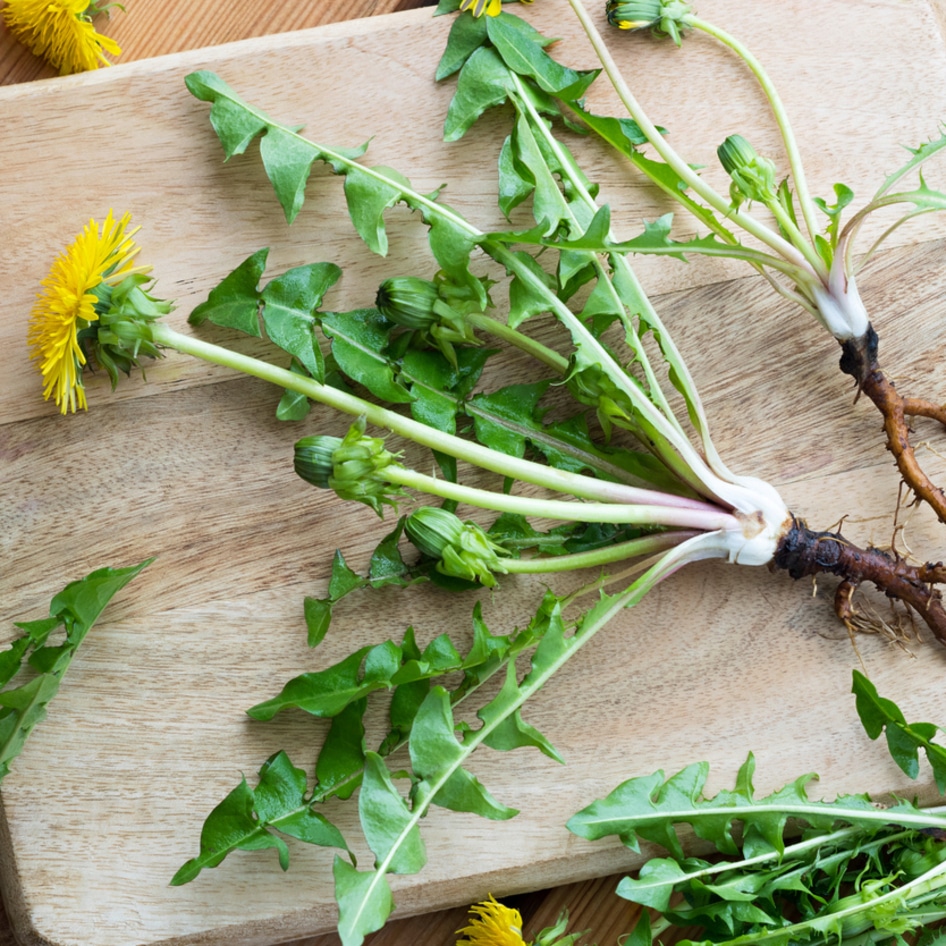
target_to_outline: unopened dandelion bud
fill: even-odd
[[[724,169],[731,179],[730,194],[734,206],[738,206],[745,201],[756,201],[767,204],[777,199],[777,188],[775,178],[775,166],[773,162],[759,155],[748,141],[740,135],[731,135],[717,148],[717,154]]]
[[[439,560],[436,567],[442,574],[471,581],[476,581],[487,587],[493,587],[497,582],[492,572],[503,571],[500,556],[508,554],[503,548],[491,540],[481,527],[471,522],[463,522],[453,513],[438,507],[421,507],[413,512],[406,520],[405,529],[408,538],[424,555]]]
[[[311,484],[324,489],[330,488],[329,482],[334,472],[333,454],[342,444],[341,438],[325,435],[302,437],[295,445],[294,454],[294,467],[296,474]]]
[[[376,306],[387,319],[406,328],[417,330],[429,328],[438,320],[434,308],[439,298],[437,286],[431,281],[416,277],[394,277],[385,280],[379,287],[376,299]]]
[[[608,0],[606,7],[606,15],[610,24],[624,30],[651,29],[655,34],[670,36],[679,47],[682,39],[682,30],[686,25],[686,17],[691,11],[690,3],[679,0]]]
[[[365,435],[365,420],[361,417],[342,439],[326,436],[302,438],[295,446],[294,467],[298,475],[314,485],[332,490],[342,499],[363,502],[381,516],[384,504],[396,506],[396,500],[403,495],[399,487],[391,483],[385,472],[400,456],[385,449],[383,439]]]

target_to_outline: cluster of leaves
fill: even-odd
[[[15,623],[22,632],[0,655],[0,781],[9,773],[12,760],[21,753],[30,731],[46,717],[48,704],[58,692],[61,681],[84,638],[113,596],[149,564],[151,559],[134,566],[118,569],[104,568],[94,571],[82,579],[70,583],[51,599],[49,617],[33,621]]]
[[[650,946],[662,932],[675,927],[698,927],[701,938],[690,942],[731,946],[756,943],[802,944],[882,942],[902,945],[904,933],[921,930],[946,917],[946,809],[921,809],[903,799],[882,807],[865,795],[845,795],[828,802],[809,799],[806,788],[815,776],[808,774],[764,798],[756,798],[753,787],[754,760],[751,754],[738,773],[734,788],[706,798],[707,763],[694,763],[666,780],[662,772],[628,780],[572,817],[568,826],[576,835],[593,840],[613,836],[637,852],[642,841],[663,847],[671,856],[648,859],[636,877],[623,878],[616,893],[656,912],[656,921],[646,912],[626,941],[634,946]],[[923,723],[909,725],[894,702],[880,697],[868,679],[854,671],[857,710],[868,735],[875,739],[885,728],[892,756],[911,777],[918,775],[918,749],[926,750],[942,790],[943,748],[931,741],[937,727]],[[687,856],[679,830],[682,826],[716,852],[712,858]],[[924,942],[940,942],[930,933]]]
[[[484,623],[478,606],[474,612],[472,644],[464,655],[448,635],[439,635],[421,651],[410,628],[401,639],[362,648],[333,666],[292,679],[277,696],[249,710],[251,717],[265,720],[290,707],[332,721],[316,760],[314,784],[280,751],[263,765],[255,789],[244,780],[209,814],[202,831],[199,854],[180,868],[171,883],[182,884],[194,879],[203,868],[215,867],[232,851],[277,849],[282,868],[289,867],[289,849],[283,836],[344,851],[334,861],[340,935],[346,944],[362,942],[364,936],[382,926],[394,905],[386,874],[416,873],[427,860],[418,824],[431,805],[502,820],[517,813],[494,797],[465,766],[479,745],[501,751],[532,746],[558,762],[563,760],[543,735],[521,717],[522,706],[592,633],[628,602],[624,596],[603,596],[569,635],[559,598],[548,592],[530,624],[508,635],[494,635]],[[344,837],[318,807],[331,798],[349,799],[357,789],[359,817],[364,840],[374,856],[374,869],[359,869]],[[389,729],[375,749],[366,746],[364,718],[372,692],[390,692]],[[497,692],[475,712],[476,724],[455,717],[453,708],[498,673],[502,680]],[[385,759],[406,745],[411,767],[392,771]],[[517,680],[516,657],[528,654],[529,670]]]

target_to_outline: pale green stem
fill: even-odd
[[[518,496],[459,484],[418,472],[395,464],[383,468],[382,475],[389,482],[445,499],[500,512],[557,520],[587,523],[658,525],[705,531],[741,531],[741,524],[736,517],[716,507],[709,510],[653,505],[612,503],[578,502]]]
[[[549,367],[560,374],[565,374],[568,368],[568,359],[532,338],[512,328],[505,323],[484,314],[471,313],[464,315],[464,320],[474,327],[505,341]]]
[[[561,555],[514,559],[503,558],[497,571],[513,574],[531,574],[565,572],[592,567],[597,567],[636,557],[666,550],[694,537],[697,533],[692,531],[673,531],[646,536],[591,551]]]
[[[355,417],[364,416],[368,422],[425,446],[502,475],[584,499],[618,503],[638,503],[645,498],[651,503],[677,507],[720,511],[715,505],[670,494],[604,481],[500,453],[477,443],[440,431],[400,414],[305,376],[177,331],[162,323],[152,325],[152,339],[154,343],[270,382],[280,387],[300,393],[314,401]]]
[[[631,91],[598,30],[584,8],[582,0],[569,0],[605,72],[626,109],[650,143],[665,162],[693,192],[700,196],[708,205],[789,261],[804,269],[811,269],[811,265],[803,252],[771,229],[748,215],[733,209],[730,201],[706,183],[668,144],[655,125],[651,122]]]
[[[796,193],[811,243],[815,243],[818,233],[816,208],[810,194],[798,145],[790,124],[787,112],[774,84],[764,68],[748,48],[727,32],[693,15],[687,15],[686,20],[687,24],[708,34],[730,49],[744,61],[757,80],[768,100],[782,137]]]
[[[631,288],[645,320],[657,333],[665,350],[670,354],[673,368],[685,393],[706,458],[712,469],[719,475],[732,479],[732,475],[720,457],[711,438],[705,411],[694,380],[685,362],[639,281],[636,272],[623,253],[609,252],[609,258],[614,268],[619,269]],[[567,171],[571,166],[571,162],[545,121],[535,110],[520,77],[512,73],[519,97],[535,127],[558,157],[560,167]],[[640,351],[639,359],[646,368],[651,390],[659,395],[664,414],[675,424],[681,435],[685,435],[666,399],[644,353]],[[575,191],[592,213],[597,212],[598,204],[579,177],[573,174],[569,178]],[[624,303],[617,293],[606,273],[599,273],[599,278],[605,278],[617,306],[624,308]]]

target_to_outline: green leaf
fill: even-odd
[[[293,268],[267,283],[260,296],[263,306],[262,317],[269,339],[299,361],[313,378],[320,382],[324,381],[324,363],[315,333],[317,321],[314,313],[321,304],[325,293],[341,276],[340,267],[330,263],[314,263]]]
[[[342,372],[353,381],[364,386],[379,399],[392,403],[408,403],[412,400],[410,392],[397,380],[395,369],[383,353],[388,341],[391,325],[373,308],[342,313],[324,313],[322,320],[322,329],[332,341],[332,353]]]
[[[264,167],[283,208],[287,223],[292,224],[304,202],[304,193],[313,162],[320,157],[319,149],[293,132],[277,125],[269,125],[260,141],[260,152]]]
[[[393,666],[394,655],[389,651],[397,646],[389,642],[375,647],[363,647],[325,670],[300,674],[286,683],[278,696],[254,706],[247,711],[248,715],[257,720],[269,720],[280,711],[290,708],[297,708],[318,717],[331,717],[340,712],[352,702],[362,698],[374,690],[387,687],[390,677],[399,665],[399,661]],[[381,647],[385,657],[390,657],[387,677],[369,675],[367,668],[367,656]],[[384,665],[384,660],[375,662]]]
[[[914,780],[919,774],[919,750],[923,750],[932,768],[938,790],[941,794],[946,793],[946,747],[932,741],[941,728],[931,723],[908,723],[898,706],[891,700],[881,697],[869,679],[858,671],[854,669],[852,690],[856,698],[856,710],[867,734],[873,740],[885,733],[889,751],[893,759],[905,774]]]
[[[432,792],[431,803],[456,811],[471,812],[493,820],[505,820],[514,816],[519,812],[496,801],[478,779],[460,766],[466,754],[455,736],[455,728],[449,695],[443,687],[437,686],[431,690],[417,714],[411,731],[410,748],[412,765],[415,775],[422,780],[417,787],[418,798],[424,799]]]
[[[790,816],[824,832],[838,823],[875,827],[879,824],[896,823],[898,806],[880,811],[864,796],[841,796],[832,802],[812,801],[807,797],[805,786],[814,776],[806,775],[763,799],[756,799],[751,792],[751,760],[742,770],[736,788],[706,799],[703,792],[708,772],[707,763],[695,763],[665,781],[663,772],[630,779],[617,787],[605,798],[596,801],[569,819],[568,828],[580,836],[592,840],[615,835],[630,849],[639,850],[639,839],[661,844],[678,859],[684,858],[675,825],[689,823],[698,836],[713,843],[721,853],[731,854],[737,851],[732,829],[734,821],[741,821],[747,834],[751,831],[758,832],[775,852],[784,850],[784,832]],[[902,811],[917,811],[906,805]]]
[[[525,453],[526,435],[522,428],[522,418],[532,418],[539,400],[548,388],[550,382],[544,381],[532,384],[510,385],[491,394],[477,395],[470,400],[469,412],[473,418],[476,436],[479,441],[490,448],[512,456],[522,457]]]
[[[277,419],[284,422],[303,420],[308,414],[312,404],[305,395],[296,391],[285,390],[277,406],[276,415]],[[311,377],[310,373],[294,358],[290,363],[289,369],[292,373],[307,377]],[[321,351],[319,351],[317,359],[321,360]]]
[[[664,913],[668,908],[677,883],[688,877],[688,872],[683,869],[676,860],[665,858],[651,858],[641,868],[636,878],[628,877],[623,878],[615,891],[620,897]]]
[[[596,70],[578,72],[559,63],[546,53],[543,47],[549,43],[537,31],[522,19],[507,13],[500,13],[499,17],[490,17],[487,26],[489,38],[509,68],[519,74],[534,79],[542,90],[568,101],[581,99],[600,71]]]
[[[410,189],[410,181],[394,169],[381,166],[367,170],[358,166],[353,166],[346,170],[344,189],[350,216],[357,232],[372,251],[381,256],[387,255],[388,244],[383,213],[402,199],[404,189]]]
[[[487,28],[483,18],[468,16],[456,17],[452,24],[447,43],[437,68],[435,78],[440,81],[459,71],[467,60],[487,39]]]
[[[367,752],[363,780],[359,798],[359,814],[364,835],[379,867],[383,865],[385,872],[412,874],[420,870],[426,862],[426,853],[418,826],[405,800],[397,790],[382,758],[377,753]]]
[[[254,851],[276,848],[283,871],[289,867],[289,850],[280,833],[321,846],[336,847],[348,851],[341,833],[321,815],[310,810],[306,797],[306,780],[304,772],[294,766],[284,752],[278,752],[261,767],[256,791],[250,788],[245,778],[216,806],[207,818],[202,829],[198,856],[186,862],[174,875],[170,885],[182,885],[195,879],[203,869],[217,867],[229,853],[238,850]]]
[[[526,747],[534,747],[557,762],[565,765],[565,761],[551,743],[534,727],[524,721],[521,717],[521,710],[517,709],[510,713],[503,710],[519,695],[515,664],[511,661],[507,666],[507,675],[502,689],[495,699],[477,714],[486,725],[495,717],[499,719],[490,732],[484,739],[484,744],[496,750],[506,751]]]
[[[235,96],[229,86],[215,74],[209,71],[199,71],[185,76],[186,87],[198,99],[212,103],[210,117],[211,123],[221,142],[227,159],[237,154],[243,153],[249,144],[266,126],[266,118],[246,107],[242,100]]]
[[[361,946],[365,937],[383,927],[394,907],[394,900],[386,878],[382,873],[359,871],[338,855],[334,862],[335,897],[339,908],[338,932],[343,946]]]
[[[493,49],[483,47],[473,52],[464,63],[460,72],[455,93],[450,103],[445,120],[443,136],[446,142],[459,140],[483,113],[489,109],[504,104],[514,87],[506,65]]]
[[[208,299],[193,310],[188,318],[189,325],[201,325],[205,320],[224,327],[236,329],[255,337],[261,337],[261,333],[258,315],[261,297],[258,287],[268,256],[268,247],[257,251],[245,260],[213,289],[209,293]]]
[[[0,680],[4,687],[0,697],[0,781],[8,774],[12,762],[21,752],[33,728],[46,718],[48,704],[58,692],[61,680],[83,640],[112,598],[154,560],[149,559],[137,565],[120,569],[106,568],[95,570],[82,579],[69,583],[51,599],[48,619],[16,624],[25,634],[13,640],[0,657]],[[38,674],[20,685],[12,686],[28,653],[29,666]],[[65,629],[65,641],[54,645],[48,643],[49,635],[60,626]]]
[[[319,752],[316,767],[317,793],[320,800],[333,796],[343,799],[349,798],[361,783],[361,775],[364,767],[366,748],[363,718],[367,707],[367,700],[363,698],[354,701],[333,717],[329,731]]]

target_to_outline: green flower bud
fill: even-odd
[[[385,280],[379,287],[376,299],[376,306],[385,317],[396,324],[411,329],[420,330],[429,328],[438,320],[433,306],[440,299],[436,283],[416,277],[393,277]]]
[[[775,180],[775,167],[774,163],[760,156],[746,139],[739,135],[731,135],[717,148],[717,154],[724,169],[731,178],[730,195],[734,206],[737,207],[745,201],[758,201],[764,203],[769,203],[777,199],[777,188]]]
[[[683,0],[608,0],[606,7],[607,19],[611,25],[626,30],[651,29],[656,35],[670,36],[679,47],[682,40],[681,30],[687,25],[686,18],[691,11],[691,5]]]
[[[343,439],[328,436],[306,437],[295,443],[294,468],[299,476],[316,486],[332,489],[341,499],[358,501],[370,506],[379,516],[383,514],[383,504],[397,506],[396,500],[404,495],[400,488],[391,484],[384,471],[397,461],[400,455],[384,450],[384,439],[366,436],[364,418],[360,418],[349,430]]]
[[[453,513],[438,507],[421,507],[409,515],[405,523],[405,532],[412,543],[425,555],[439,560],[436,567],[442,574],[471,581],[476,581],[487,587],[496,586],[494,571],[503,571],[499,556],[510,554],[492,540],[476,523],[462,521]]]
[[[465,317],[469,312],[482,312],[486,305],[490,304],[487,290],[490,283],[485,279],[475,281],[473,286],[453,284],[442,271],[431,281],[415,277],[396,277],[385,280],[379,288],[376,298],[377,309],[389,320],[410,330],[416,334],[411,344],[428,345],[438,348],[453,366],[458,367],[454,345],[480,345]]]
[[[323,488],[330,488],[329,483],[334,471],[333,454],[342,444],[341,438],[325,435],[302,437],[294,446],[294,468],[297,475],[313,485]]]

